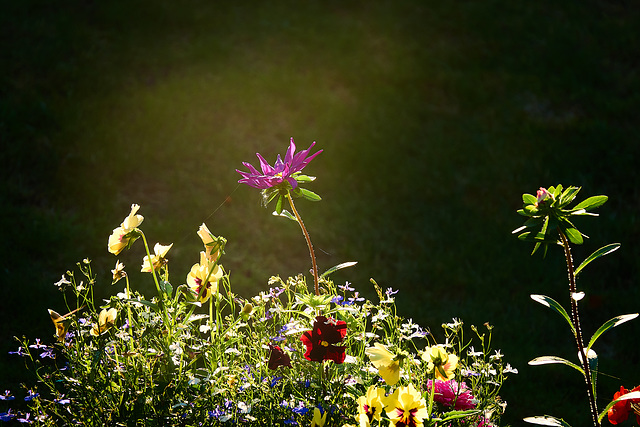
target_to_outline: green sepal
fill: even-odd
[[[583,375],[584,375],[584,370],[577,365],[563,358],[555,356],[543,356],[532,359],[528,364],[534,366],[548,364],[563,364],[571,367],[575,369]]]
[[[296,173],[291,176],[299,183],[313,182],[316,178],[315,176],[310,176]]]
[[[634,319],[638,317],[638,312],[633,314],[621,315],[613,318],[604,323],[593,335],[586,349],[588,355],[588,350],[592,347],[596,340],[605,332],[621,324]]]
[[[274,216],[278,216],[286,218],[291,220],[295,222],[297,222],[297,221],[296,217],[287,210],[285,209],[284,209],[279,213],[278,214],[275,210],[273,213]]]
[[[529,417],[522,419],[526,422],[533,424],[549,426],[570,427],[572,426],[562,419],[557,418],[552,416],[544,415],[546,416],[541,416]]]
[[[576,276],[591,262],[596,259],[603,256],[613,252],[620,248],[620,243],[613,243],[603,247],[599,249],[594,252],[588,257],[575,269],[574,274]]]
[[[279,215],[282,213],[284,204],[284,197],[281,195],[279,195],[277,201],[276,200],[275,212]]]
[[[302,188],[300,188],[300,192],[301,196],[307,200],[312,201],[320,201],[321,197],[317,194],[309,190]]]
[[[548,296],[542,295],[533,294],[529,296],[535,301],[553,310],[564,318],[569,325],[571,329],[573,334],[575,335],[575,328],[568,314],[564,308],[558,302]]]

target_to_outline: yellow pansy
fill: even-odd
[[[187,284],[200,302],[204,302],[208,300],[212,294],[218,294],[218,282],[223,275],[223,271],[220,265],[216,265],[208,260],[206,254],[203,250],[200,254],[200,264],[194,264],[186,278]]]
[[[97,336],[103,333],[115,324],[115,321],[117,317],[117,309],[113,308],[108,309],[110,310],[104,309],[100,312],[97,324],[93,326],[92,330],[90,332],[92,336]]]
[[[204,222],[199,228],[197,234],[201,239],[205,247],[205,252],[209,260],[213,262],[217,261],[221,255],[220,252],[227,239],[220,237],[214,237]]]
[[[401,387],[384,400],[386,404],[385,410],[390,422],[390,426],[423,427],[423,420],[429,416],[426,406],[426,402],[411,383],[406,387]]]
[[[430,347],[426,347],[421,357],[426,363],[427,361],[429,371],[434,371],[435,378],[445,381],[450,380],[454,378],[454,372],[458,364],[458,358],[456,355],[447,353],[446,349],[441,345],[435,345]]]
[[[166,255],[171,248],[173,244],[167,245],[161,245],[157,242],[154,247],[154,255],[151,255],[151,262],[148,256],[144,256],[141,272],[151,272],[152,268],[156,271],[160,269],[164,265],[168,262]]]
[[[320,409],[316,407],[315,409],[314,407],[314,415],[311,423],[311,427],[321,427],[325,426],[327,415],[327,411],[324,411],[324,415],[323,413],[322,415]]]
[[[140,206],[136,204],[132,204],[130,214],[126,217],[118,228],[114,229],[108,240],[108,250],[117,256],[121,251],[129,246],[139,236],[135,236],[132,233],[142,222],[144,218],[142,215],[138,215],[137,212],[139,210]]]
[[[383,405],[383,401],[385,398],[385,393],[384,389],[380,389],[371,384],[364,396],[362,396],[357,399],[358,409],[358,414],[356,415],[356,419],[359,423],[360,427],[369,427],[371,423],[374,419],[380,422]]]
[[[397,356],[389,351],[383,344],[375,343],[373,347],[366,348],[365,352],[369,357],[373,365],[377,368],[380,375],[387,384],[392,385],[396,384],[399,380],[400,376],[400,363]]]

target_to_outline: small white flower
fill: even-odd
[[[483,352],[476,352],[473,346],[471,346],[468,352],[468,355],[471,357],[481,357],[483,356]]]
[[[240,351],[235,348],[227,348],[224,353],[227,354],[232,354],[232,353],[236,355],[240,355],[241,354]]]
[[[511,367],[511,366],[508,362],[505,368],[504,367],[503,373],[510,373],[517,374],[518,372],[519,371],[515,368]]]
[[[63,275],[62,274],[61,280],[53,284],[59,288],[64,286],[67,285],[71,284],[71,282]]]
[[[503,354],[499,351],[501,350],[496,350],[494,355],[492,355],[490,356],[490,360],[500,360],[503,356]]]

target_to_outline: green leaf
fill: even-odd
[[[623,315],[615,317],[606,322],[595,332],[590,341],[587,347],[587,351],[591,348],[597,339],[605,332],[610,329],[628,321],[635,319],[640,314],[635,313],[633,314]]]
[[[572,209],[572,211],[576,211],[582,209],[588,210],[596,208],[602,205],[608,201],[608,197],[604,195],[594,196],[588,198],[581,202]]]
[[[583,268],[587,266],[589,263],[598,258],[613,252],[620,248],[621,245],[618,243],[612,243],[601,248],[597,250],[593,253],[587,258],[576,268],[574,272],[575,276],[579,274]]]
[[[541,304],[550,308],[562,316],[566,320],[575,336],[575,328],[567,312],[558,302],[551,298],[543,295],[533,294],[529,296],[535,301]]]
[[[345,262],[330,268],[320,275],[320,277],[324,277],[328,275],[332,274],[336,271],[341,269],[346,268],[353,266],[357,264],[357,262]]]
[[[448,412],[442,415],[444,417],[439,419],[443,422],[446,422],[451,420],[463,418],[480,413],[482,411],[480,411],[476,409],[471,409],[473,410],[456,410]]]
[[[160,289],[167,295],[170,297],[172,296],[173,292],[173,288],[171,284],[167,281],[163,281],[161,280],[159,284],[160,285]]]
[[[321,197],[317,194],[309,190],[301,188],[300,190],[302,197],[303,197],[307,200],[312,201],[320,201]]]
[[[522,199],[525,205],[531,205],[536,204],[537,200],[536,196],[530,194],[526,194],[526,193],[522,195]]]
[[[560,198],[561,202],[559,207],[563,207],[567,205],[573,201],[577,195],[577,194],[580,190],[580,187],[569,186],[564,192],[563,192]]]
[[[571,367],[575,369],[583,375],[584,375],[584,370],[577,365],[565,359],[555,356],[542,356],[533,359],[527,363],[533,366],[549,364],[563,364]]]
[[[581,233],[575,228],[566,228],[564,231],[569,241],[575,244],[582,244],[583,242],[583,238]]]
[[[604,417],[608,412],[615,404],[616,403],[620,401],[632,399],[639,399],[640,397],[640,391],[634,391],[636,392],[631,392],[623,395],[609,403],[604,409],[598,416],[599,421],[603,419]]]
[[[529,417],[522,419],[526,422],[533,424],[549,426],[572,427],[566,421],[550,416],[544,415],[546,416],[541,416]]]

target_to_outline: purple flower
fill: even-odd
[[[25,352],[24,352],[23,348],[24,347],[20,346],[17,351],[9,351],[8,354],[16,354],[20,356],[25,356],[29,354]]]
[[[26,401],[30,401],[39,396],[39,393],[33,391],[29,389],[28,391],[28,395],[23,399]]]
[[[10,409],[6,412],[0,413],[0,421],[7,422],[11,420],[16,415],[11,413],[11,409]]]
[[[338,288],[345,292],[350,291],[350,292],[355,291],[355,288],[350,287],[350,283],[348,281],[343,285],[338,285]]]
[[[46,348],[40,355],[41,358],[50,357],[48,358],[55,359],[55,355],[54,350],[53,348]]]
[[[309,164],[310,161],[323,151],[320,150],[308,157],[310,151],[315,144],[314,141],[308,149],[295,153],[296,146],[292,137],[289,148],[286,153],[283,162],[279,154],[274,166],[269,165],[267,161],[257,152],[256,154],[260,162],[261,172],[247,162],[243,162],[243,165],[249,169],[249,172],[235,170],[243,177],[237,182],[244,183],[254,188],[265,189],[279,185],[286,181],[294,190],[298,184],[296,180],[292,175],[300,171]]]
[[[31,345],[28,346],[31,348],[37,349],[41,348],[45,348],[48,347],[44,344],[41,344],[40,340],[41,339],[37,338],[35,339],[35,343]]]
[[[68,404],[71,402],[70,399],[66,398],[64,398],[64,394],[63,394],[58,398],[54,399],[54,402],[59,404],[64,405]]]
[[[4,400],[6,401],[15,399],[16,398],[12,395],[10,390],[5,390],[5,392],[4,394],[0,394],[0,400]]]

